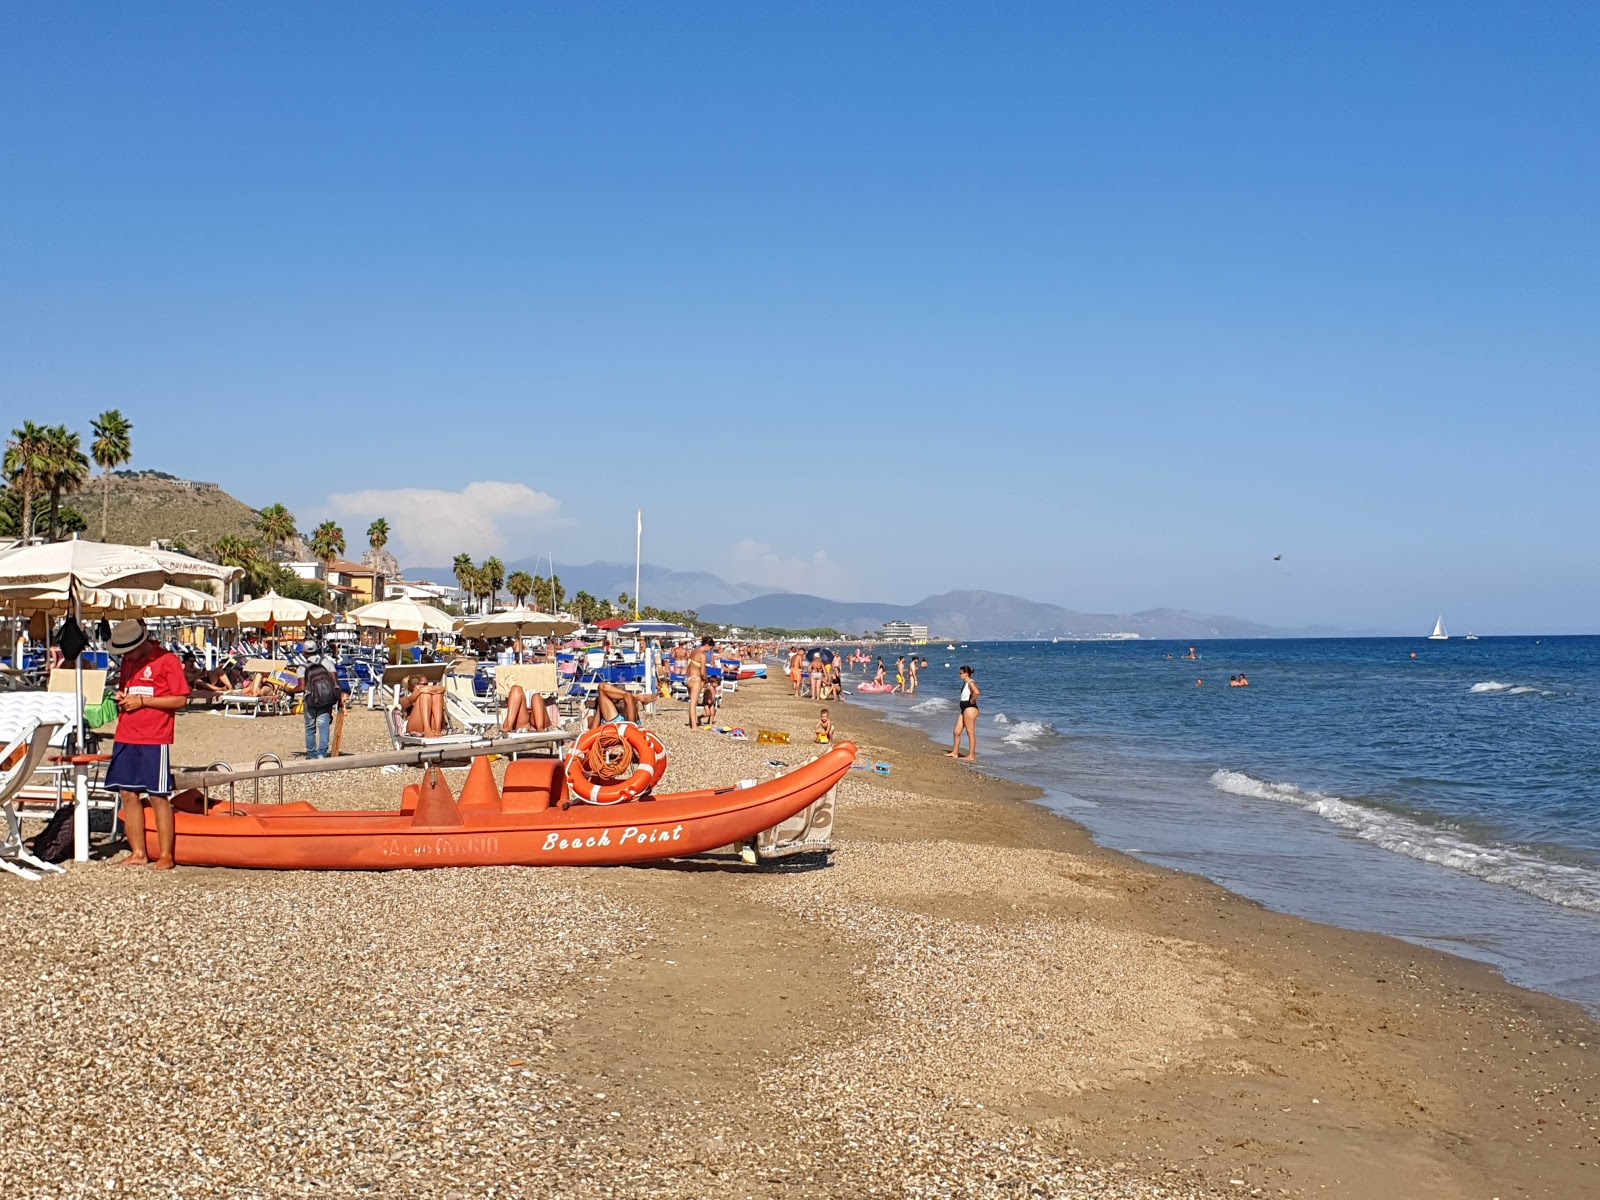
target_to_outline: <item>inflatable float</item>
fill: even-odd
[[[860,693],[890,693],[895,691],[895,684],[867,682],[856,685],[855,690]]]
[[[174,799],[177,864],[267,869],[376,870],[463,866],[617,865],[693,855],[747,841],[806,809],[847,775],[857,748],[845,742],[797,770],[753,786],[646,795],[607,804],[590,803],[571,794],[562,760],[524,758],[507,763],[503,787],[497,786],[487,758],[477,756],[457,798],[434,763],[428,764],[423,782],[406,786],[397,810],[320,810],[306,802],[278,803],[207,802],[198,790]],[[153,813],[146,812],[147,853],[158,854]],[[219,773],[210,783],[226,784],[229,776]]]

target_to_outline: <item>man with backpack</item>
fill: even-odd
[[[346,704],[347,697],[338,680],[336,659],[325,653],[314,643],[307,642],[303,648],[306,661],[303,670],[303,694],[306,755],[308,760],[329,757],[333,712]]]

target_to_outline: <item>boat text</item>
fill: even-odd
[[[430,842],[413,842],[392,838],[383,844],[380,853],[386,857],[480,857],[496,855],[499,851],[499,838],[492,836],[479,837],[439,837]]]
[[[613,842],[613,829],[607,828],[597,835],[564,837],[558,832],[549,833],[543,846],[543,851],[591,848],[631,844],[638,845],[678,841],[683,831],[684,826],[680,824],[672,829],[654,829],[643,832],[638,826],[629,826],[623,829]]]

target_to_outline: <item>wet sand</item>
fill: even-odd
[[[584,1196],[1587,1196],[1600,1176],[1600,1028],[1575,1006],[1510,986],[1483,965],[1266,911],[1207,882],[1107,852],[1020,787],[945,758],[920,734],[835,702],[839,730],[894,773],[853,772],[841,790],[835,854],[748,869],[730,854],[646,868],[277,874],[182,868],[165,876],[93,862],[43,886],[0,880],[12,932],[0,977],[0,1005],[30,1018],[0,1026],[0,1120],[23,1141],[6,1178],[8,1197],[111,1194],[246,1195]],[[721,784],[805,759],[817,709],[776,681],[743,685],[723,723],[789,730],[796,743],[775,748],[685,729],[682,708],[665,704],[656,722],[673,753],[669,787]],[[184,716],[174,759],[193,764],[298,747],[300,720]],[[289,794],[339,806],[388,806],[414,774],[371,771],[290,783]],[[352,715],[346,750],[383,745],[376,715]]]

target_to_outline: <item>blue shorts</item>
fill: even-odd
[[[173,789],[173,778],[170,766],[170,746],[114,743],[111,757],[103,783],[108,790],[139,792],[155,796],[171,796]]]

